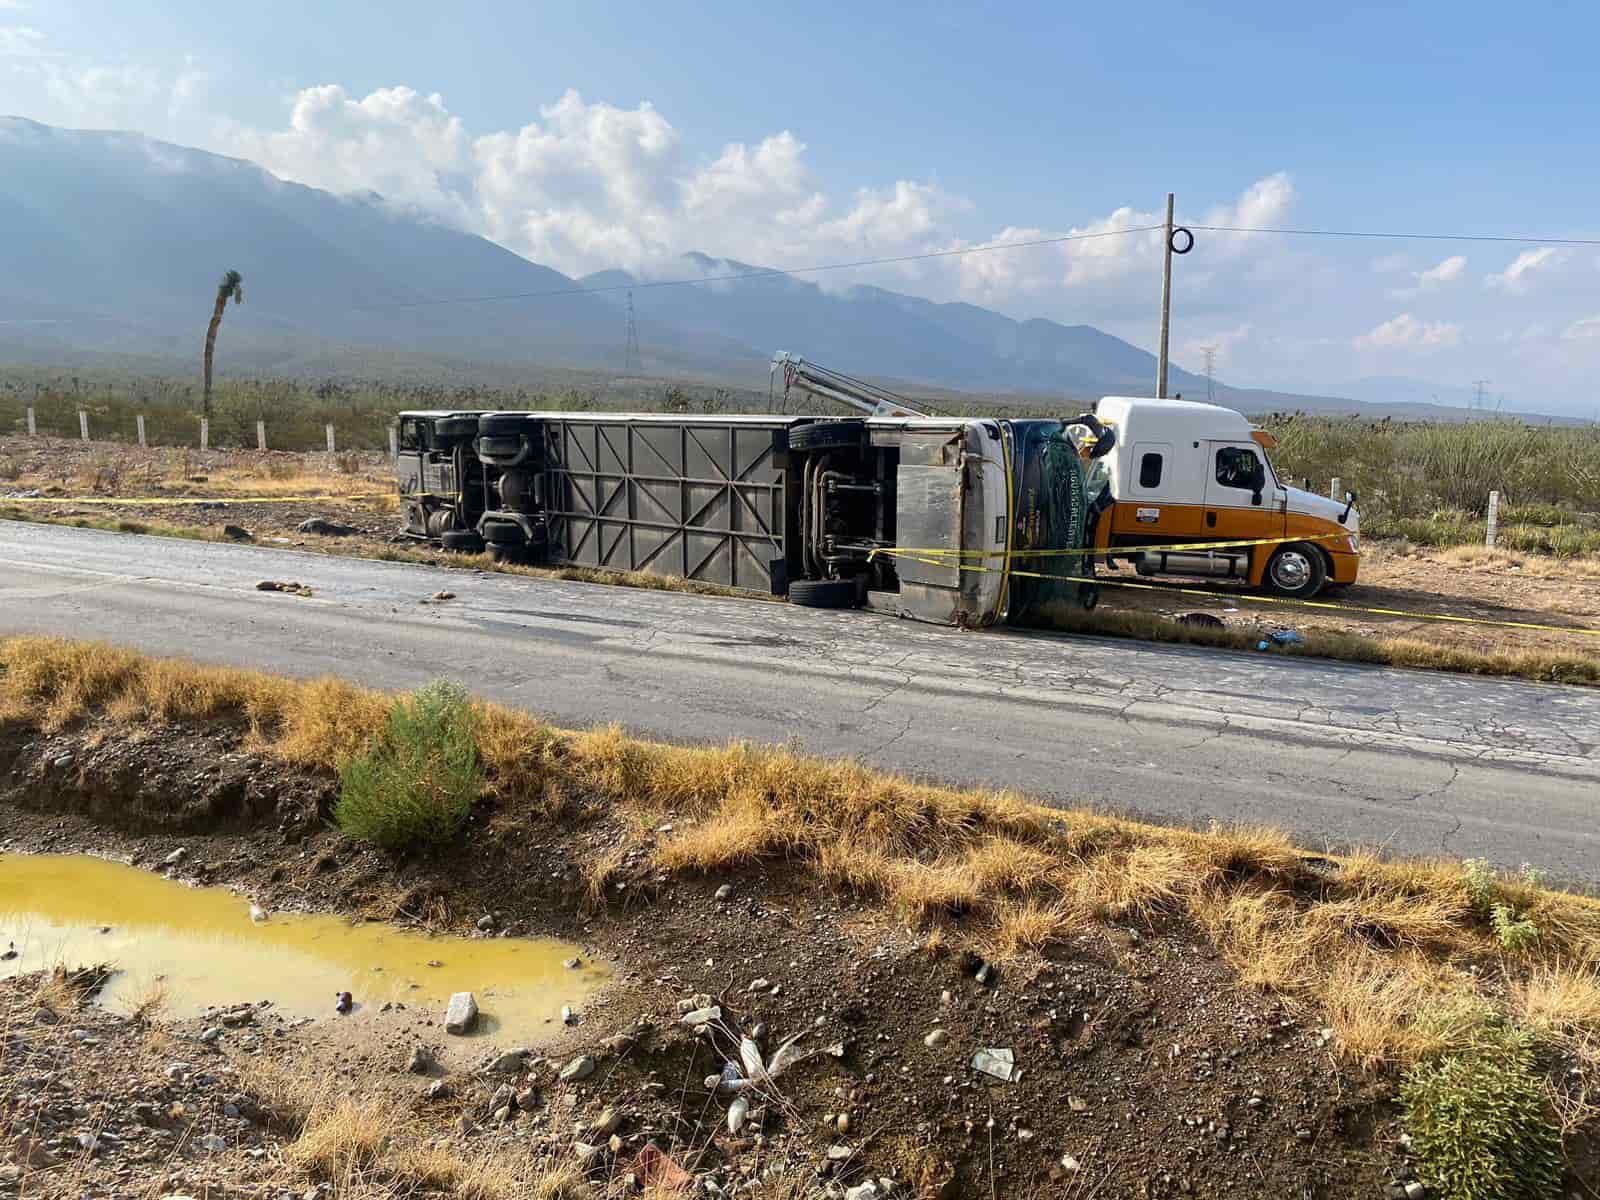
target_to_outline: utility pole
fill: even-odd
[[[624,362],[624,372],[637,372],[640,366],[638,341],[632,291],[627,292],[626,319],[626,334]]]
[[[1200,347],[1204,358],[1204,368],[1207,384],[1207,403],[1214,403],[1214,365],[1217,349],[1216,345],[1207,345]]]
[[[1163,231],[1163,264],[1157,386],[1157,398],[1167,398],[1170,315],[1174,214],[1174,193],[1168,193]]]

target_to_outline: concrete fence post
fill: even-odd
[[[140,413],[136,415],[136,426],[137,442],[140,447],[145,447],[147,443],[145,419],[144,414]]]
[[[209,418],[202,417],[200,423],[200,441],[199,446],[201,451],[206,451],[209,447]]]
[[[256,423],[257,445],[259,451],[265,451],[267,447],[266,434],[264,420],[258,420]]]
[[[1339,477],[1333,477],[1330,486],[1330,498],[1337,501],[1343,499],[1342,486],[1342,479]]]
[[[1500,495],[1499,491],[1490,491],[1488,501],[1485,545],[1490,548],[1495,547],[1497,538]]]
[[[330,422],[325,425],[327,453],[331,454],[335,453],[335,431],[333,423]]]
[[[37,429],[35,409],[31,406],[26,409],[26,425],[28,436],[37,436]]]
[[[82,441],[86,442],[90,440],[89,434],[88,417],[87,411],[80,408],[78,412],[80,432],[80,437]]]
[[[392,461],[397,461],[398,457],[398,428],[395,424],[388,427],[388,433],[389,455]]]

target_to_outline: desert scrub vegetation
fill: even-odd
[[[436,681],[391,702],[384,724],[368,749],[342,763],[335,821],[348,833],[394,851],[441,845],[454,839],[464,825],[484,783],[476,739],[476,717],[462,686],[446,681]]]
[[[1272,459],[1285,479],[1309,478],[1319,490],[1334,476],[1359,493],[1365,534],[1375,537],[1404,537],[1417,544],[1435,546],[1483,543],[1488,492],[1502,493],[1498,543],[1510,550],[1573,557],[1600,554],[1600,426],[1535,426],[1508,419],[1449,423],[1316,417],[1303,414],[1272,414],[1263,420],[1279,441]]]
[[[1547,1115],[1546,1088],[1534,1061],[1534,1040],[1530,1033],[1504,1021],[1491,1011],[1469,1009],[1430,1016],[1453,1047],[1427,1056],[1408,1068],[1400,1092],[1405,1126],[1419,1163],[1422,1181],[1437,1194],[1457,1200],[1539,1200],[1559,1194],[1562,1171],[1561,1136]]]

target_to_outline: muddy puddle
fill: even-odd
[[[128,1013],[158,991],[165,1017],[198,1017],[208,1008],[269,1001],[280,1016],[334,1019],[337,994],[348,990],[355,1001],[354,1021],[393,1001],[440,1018],[450,993],[472,990],[481,1005],[477,1035],[526,1045],[557,1030],[563,1004],[577,1007],[606,980],[608,972],[573,945],[551,939],[432,937],[373,923],[353,924],[334,916],[252,912],[250,899],[224,889],[188,887],[145,870],[82,855],[0,855],[0,955],[0,978],[52,967],[111,963],[117,970],[99,996],[100,1004]],[[582,960],[576,969],[564,964],[575,956]]]

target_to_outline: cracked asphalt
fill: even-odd
[[[761,601],[722,599],[0,521],[0,632],[64,634],[302,676],[333,673],[385,688],[406,688],[442,676],[569,726],[614,722],[643,735],[677,741],[747,739],[842,755],[940,782],[1014,788],[1054,806],[1084,803],[1162,822],[1275,824],[1314,850],[1369,845],[1394,853],[1483,857],[1508,868],[1529,861],[1562,882],[1600,884],[1600,691],[1096,638],[1003,632],[963,633],[865,613],[806,610]],[[311,599],[254,590],[266,578],[309,583]],[[424,604],[440,588],[457,599]]]

